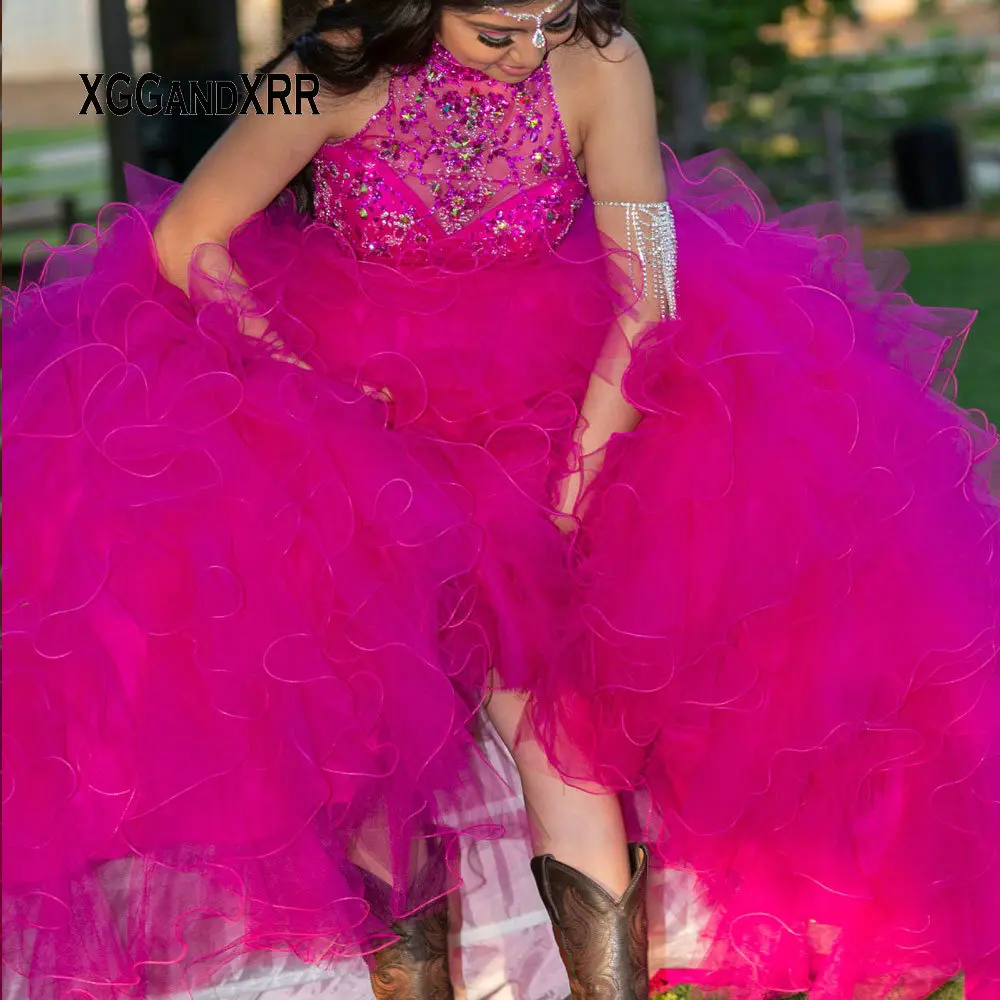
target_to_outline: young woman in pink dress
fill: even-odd
[[[498,7],[465,0],[352,0],[331,5],[269,68],[318,74],[327,83],[316,115],[246,115],[232,126],[181,188],[133,171],[131,204],[106,207],[88,244],[55,249],[42,279],[4,302],[4,966],[9,985],[34,1000],[168,996],[213,984],[230,964],[280,952],[323,966],[364,955],[377,998],[427,1000],[451,997],[446,918],[463,851],[506,832],[497,804],[508,792],[483,751],[487,721],[517,763],[536,857],[531,864],[575,997],[637,1000],[648,992],[645,892],[649,865],[691,873],[708,913],[702,979],[746,998],[808,990],[816,997],[920,996],[962,971],[970,999],[1000,996],[1000,682],[1000,566],[995,432],[985,418],[955,405],[953,365],[972,316],[918,305],[901,292],[899,258],[865,264],[855,234],[830,206],[780,214],[746,170],[719,153],[680,163],[658,142],[651,74],[615,0],[535,0]]]

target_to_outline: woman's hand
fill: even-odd
[[[272,327],[269,317],[262,310],[246,278],[231,256],[228,247],[216,242],[206,242],[197,247],[190,264],[187,295],[195,292],[200,299],[224,303],[235,308],[239,333],[251,340],[257,340],[269,351],[272,359],[310,370],[311,366],[290,351],[284,341]],[[195,288],[190,287],[193,279]]]
[[[275,351],[270,356],[274,360],[294,365],[305,370],[313,370],[309,364],[288,351],[284,342],[270,326],[266,318],[259,315],[241,315],[240,320],[240,328],[243,335],[253,339],[257,339]]]

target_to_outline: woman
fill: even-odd
[[[57,250],[40,285],[24,288],[7,304],[4,883],[5,969],[31,997],[164,995],[211,984],[230,963],[282,951],[321,965],[365,955],[377,998],[448,998],[447,907],[462,850],[505,833],[497,804],[508,792],[482,752],[484,715],[512,753],[530,819],[534,872],[575,997],[639,998],[648,992],[645,888],[649,861],[694,873],[709,912],[703,979],[745,996],[810,989],[818,996],[920,995],[962,970],[970,997],[997,996],[1000,815],[996,452],[994,428],[951,402],[953,355],[972,317],[918,306],[898,291],[898,271],[877,275],[830,212],[775,214],[750,179],[715,155],[680,165],[658,145],[650,73],[613,0],[536,0],[495,7],[461,0],[354,0],[332,4],[268,69],[315,72],[328,84],[317,115],[249,115],[234,124],[180,189],[133,174],[133,205],[107,208],[88,247]]]

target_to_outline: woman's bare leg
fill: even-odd
[[[486,711],[499,735],[513,755],[520,777],[531,827],[533,849],[536,854],[549,854],[593,879],[617,896],[625,892],[631,877],[627,840],[620,804],[616,795],[590,792],[567,785],[552,768],[538,744],[525,740],[516,745],[515,737],[526,703],[525,696],[509,692],[494,692]]]

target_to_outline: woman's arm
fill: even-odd
[[[562,528],[575,524],[572,515],[582,492],[600,469],[605,447],[614,434],[632,431],[641,417],[622,395],[622,377],[629,363],[631,346],[645,330],[672,312],[673,290],[663,271],[663,255],[673,248],[664,245],[670,238],[665,180],[657,123],[653,83],[646,59],[632,36],[623,35],[602,52],[588,53],[594,64],[588,78],[588,98],[580,107],[584,116],[583,155],[598,227],[614,245],[632,250],[643,260],[634,259],[628,276],[638,298],[632,311],[618,319],[599,371],[593,374],[582,405],[576,439],[583,465],[563,483],[559,505]]]
[[[335,100],[321,93],[316,102],[319,115],[307,111],[301,115],[248,113],[235,120],[191,173],[162,216],[153,234],[163,274],[187,293],[189,266],[194,249],[204,243],[225,247],[233,230],[272,201],[307,164],[325,140],[337,132],[337,123],[346,102]],[[291,55],[274,71],[291,74],[303,71],[297,59]]]

